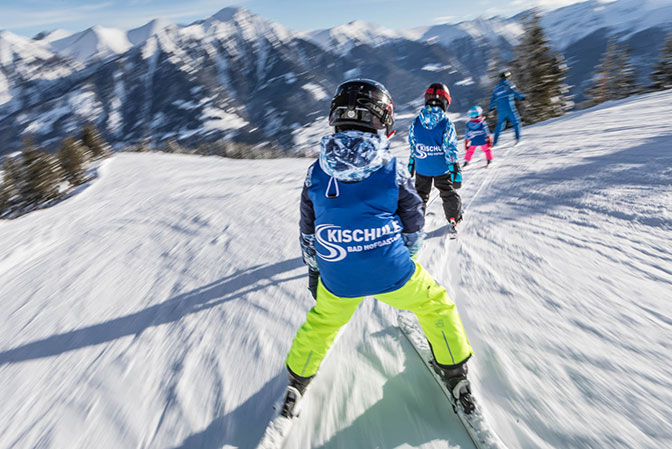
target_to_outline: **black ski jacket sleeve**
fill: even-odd
[[[315,230],[315,215],[312,202],[308,194],[308,186],[304,184],[301,196],[300,213],[300,232],[303,234],[314,234]]]

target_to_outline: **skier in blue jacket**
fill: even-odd
[[[347,323],[365,296],[371,296],[394,307],[414,311],[432,348],[435,366],[454,397],[466,413],[471,413],[474,407],[465,363],[472,353],[456,308],[446,292],[413,257],[422,246],[424,219],[421,201],[404,166],[398,163],[389,150],[389,137],[394,121],[394,106],[389,92],[379,82],[363,79],[354,79],[341,84],[331,102],[329,122],[336,132],[322,138],[319,159],[309,167],[301,196],[300,240],[304,262],[308,265],[310,290],[316,302],[298,331],[286,360],[289,382],[281,415],[294,417],[296,405],[319,367],[340,328]],[[379,135],[378,130],[385,130],[385,135]]]
[[[500,74],[500,80],[496,85],[493,91],[489,107],[490,111],[494,110],[496,104],[497,109],[498,119],[495,129],[493,147],[497,145],[499,135],[506,125],[507,120],[514,126],[516,140],[516,144],[520,142],[521,126],[521,120],[515,105],[515,99],[525,100],[525,96],[515,89],[515,85],[509,81],[511,74],[508,70]]]
[[[451,231],[455,232],[455,227],[462,219],[461,199],[456,190],[461,187],[462,177],[458,160],[458,142],[455,127],[446,113],[451,101],[451,97],[448,87],[441,83],[432,83],[424,93],[425,105],[411,125],[408,138],[411,152],[409,159],[409,170],[411,175],[415,174],[415,186],[423,202],[423,211],[425,210],[433,184],[438,190],[443,203],[444,214],[450,225]]]

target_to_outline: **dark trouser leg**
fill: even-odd
[[[428,176],[421,175],[417,173],[416,174],[415,186],[418,194],[423,202],[423,213],[427,212],[426,211],[426,207],[430,196],[432,186],[432,182],[433,178]]]
[[[444,212],[447,220],[454,218],[458,223],[462,218],[462,209],[461,198],[457,192],[453,187],[453,185],[450,179],[450,173],[434,178],[434,185],[438,188],[443,204]]]

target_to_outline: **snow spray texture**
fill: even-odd
[[[320,164],[314,164],[308,193],[315,212],[315,235],[318,267],[323,284],[332,293],[341,297],[359,297],[392,291],[401,287],[413,274],[414,264],[401,238],[402,224],[396,213],[398,205],[398,192],[396,160],[392,159],[360,182],[338,183],[338,195],[328,197],[326,194],[334,180],[321,169]],[[370,274],[372,267],[384,268],[377,271],[376,277]]]

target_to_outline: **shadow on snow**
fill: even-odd
[[[182,294],[132,314],[117,318],[94,325],[55,335],[0,352],[0,366],[30,360],[53,356],[86,347],[109,342],[122,337],[139,334],[152,327],[180,320],[184,316],[200,312],[266,288],[270,286],[304,277],[304,274],[280,279],[273,279],[278,275],[292,271],[303,266],[301,258],[295,258],[263,266],[258,265],[235,273],[210,284],[187,293]]]

